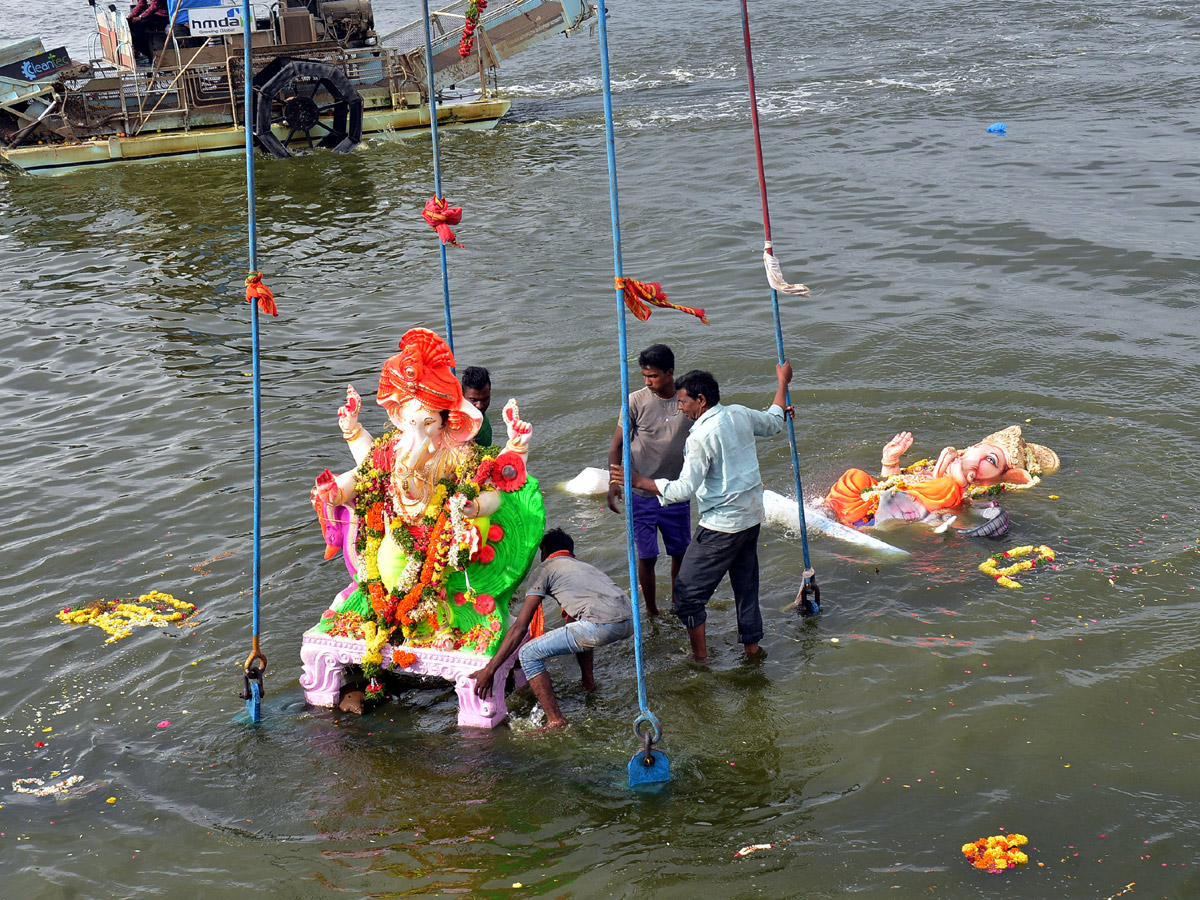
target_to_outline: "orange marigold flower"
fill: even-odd
[[[380,502],[373,505],[367,512],[366,521],[367,526],[373,530],[380,531],[384,531],[384,519],[383,521],[384,508],[383,503]]]
[[[392,654],[393,662],[403,668],[409,668],[417,659],[416,655],[408,651],[399,649],[395,649]]]

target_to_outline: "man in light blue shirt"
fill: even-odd
[[[783,429],[788,382],[792,379],[792,368],[786,361],[777,367],[777,390],[770,408],[764,412],[737,405],[721,405],[718,383],[710,373],[694,370],[677,379],[679,409],[693,422],[685,446],[684,466],[678,479],[651,479],[631,472],[632,486],[658,495],[664,505],[695,496],[700,518],[696,532],[685,554],[674,588],[676,613],[688,629],[693,655],[698,660],[707,660],[706,605],[724,575],[728,572],[735,600],[739,640],[748,656],[757,656],[764,629],[758,600],[759,580],[757,541],[764,513],[755,438],[775,435]],[[613,477],[623,478],[621,467],[614,466]]]

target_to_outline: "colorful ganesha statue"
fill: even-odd
[[[327,559],[341,549],[354,580],[323,617],[316,630],[332,635],[367,640],[369,652],[384,646],[427,647],[492,656],[508,627],[508,602],[530,568],[544,531],[545,511],[537,481],[525,472],[532,427],[521,419],[515,399],[508,402],[503,412],[508,438],[505,448],[473,444],[483,416],[465,399],[452,369],[456,362],[448,345],[432,331],[416,327],[402,336],[399,353],[383,363],[377,396],[393,427],[375,439],[357,421],[362,401],[351,385],[339,413],[339,426],[357,465],[336,477],[326,468],[310,494],[328,543]]]
[[[914,519],[969,506],[972,499],[991,497],[1007,491],[1027,489],[1039,483],[1040,477],[1058,471],[1060,460],[1056,453],[1047,447],[1026,441],[1019,425],[1013,425],[990,435],[964,450],[946,446],[935,462],[925,459],[901,469],[900,458],[914,443],[911,432],[900,432],[882,448],[880,480],[857,468],[847,470],[824,499],[842,523],[857,527],[870,527],[891,518]],[[978,533],[998,537],[994,530],[984,529]]]

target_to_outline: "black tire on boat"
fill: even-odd
[[[293,155],[287,145],[297,133],[303,133],[309,146],[313,146],[313,130],[320,129],[328,133],[316,145],[340,153],[348,153],[362,141],[363,99],[353,84],[343,71],[330,64],[318,61],[278,57],[254,77],[253,85],[258,95],[254,123],[254,136],[259,147],[276,158],[287,158]],[[290,129],[287,138],[282,141],[272,132],[271,127],[281,121]],[[321,107],[315,100],[316,91],[323,88],[334,99]],[[282,115],[273,114],[276,103],[282,104],[284,111]],[[321,120],[322,115],[332,115],[332,127]]]

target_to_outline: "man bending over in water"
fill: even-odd
[[[575,558],[573,539],[558,527],[545,534],[541,543],[542,564],[534,573],[523,604],[491,661],[470,676],[476,680],[475,694],[481,698],[491,696],[494,673],[517,648],[546,596],[556,600],[562,609],[566,623],[563,627],[551,630],[521,646],[519,652],[520,664],[536,697],[546,714],[548,726],[554,728],[565,726],[567,722],[558,705],[544,659],[574,653],[579,663],[584,690],[595,691],[593,672],[593,649],[633,635],[632,608],[630,597],[600,570]]]

